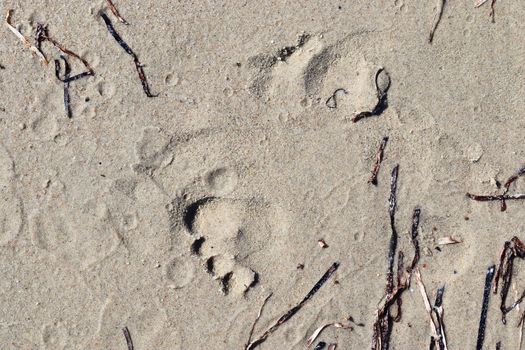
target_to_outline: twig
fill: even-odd
[[[328,350],[336,350],[337,344],[333,343],[331,343],[328,348]]]
[[[256,325],[258,322],[262,314],[264,308],[267,303],[272,296],[273,294],[273,292],[271,292],[265,299],[262,304],[260,309],[254,322],[251,328],[246,346],[248,346],[248,344],[250,344]]]
[[[30,43],[28,39],[17,30],[11,23],[11,15],[13,11],[14,10],[8,10],[6,14],[5,21],[7,27],[21,40],[24,45],[40,58],[40,59],[44,64],[48,64],[49,62],[43,53],[36,47]]]
[[[113,14],[118,20],[124,24],[129,25],[129,23],[122,17],[117,9],[111,0],[106,0],[108,6]]]
[[[430,327],[431,344],[435,344],[435,343],[438,338],[438,334],[436,322],[433,317],[432,309],[429,298],[424,285],[422,281],[420,272],[417,268],[413,271],[416,277],[416,282],[419,288],[421,294],[423,298],[426,310],[429,317]]]
[[[476,350],[483,350],[484,335],[485,337],[486,321],[487,317],[491,286],[494,275],[495,269],[495,265],[491,265],[487,270],[484,288],[481,313],[480,318],[477,341]]]
[[[433,42],[434,35],[437,28],[441,20],[443,13],[444,8],[446,1],[447,0],[438,0],[438,6],[436,14],[435,14],[431,30],[430,31],[429,38],[428,40],[430,44]]]
[[[414,247],[415,252],[409,271],[410,273],[415,268],[419,261],[420,257],[420,249],[418,239],[417,240],[418,234],[418,230],[420,219],[420,215],[421,211],[419,208],[415,208],[413,214],[411,234],[411,240]]]
[[[399,165],[396,165],[393,169],[391,175],[391,188],[389,200],[389,212],[391,232],[391,236],[389,246],[388,257],[387,278],[386,291],[387,295],[392,293],[394,284],[393,279],[393,275],[395,255],[396,250],[397,246],[397,237],[398,239],[397,231],[395,227],[395,217],[397,205],[397,184]]]
[[[70,118],[72,117],[72,114],[70,102],[70,95],[69,91],[70,83],[70,77],[71,69],[69,64],[66,58],[62,54],[60,57],[64,62],[64,78],[60,77],[60,60],[54,60],[55,66],[55,74],[57,79],[63,82],[64,102],[65,109],[67,117]]]
[[[372,172],[371,176],[368,181],[370,183],[377,186],[377,178],[380,168],[382,160],[383,162],[384,151],[386,147],[388,140],[388,136],[384,136],[379,146],[379,148],[376,154],[376,161],[372,170]]]
[[[383,69],[385,68],[381,68],[376,72],[375,79],[376,94],[378,100],[375,106],[371,111],[367,111],[361,112],[354,116],[352,120],[354,123],[364,118],[381,115],[388,107],[388,100],[387,93],[390,87],[391,83],[389,74]],[[378,79],[383,72],[386,80],[386,86],[380,86]]]
[[[134,348],[131,336],[129,331],[127,327],[125,327],[121,330],[123,330],[124,336],[126,340],[127,344],[128,350],[134,350]]]
[[[142,85],[144,91],[147,97],[157,97],[159,94],[152,94],[143,69],[143,65],[140,62],[137,55],[134,52],[129,46],[116,31],[113,26],[108,16],[101,11],[100,15],[104,21],[109,32],[117,42],[124,50],[127,53],[132,57]]]
[[[321,278],[308,293],[303,299],[302,301],[288,311],[283,315],[257,339],[246,345],[245,350],[250,350],[254,349],[261,344],[267,339],[269,335],[276,331],[280,326],[291,318],[313,297],[339,267],[339,262],[334,262]]]
[[[442,303],[444,290],[444,286],[437,290],[435,303],[434,304],[433,310],[436,317],[437,325],[438,342],[440,350],[447,350],[446,334],[445,331],[443,319],[443,310]]]

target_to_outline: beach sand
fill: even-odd
[[[498,263],[502,245],[514,235],[525,239],[524,201],[508,201],[505,213],[498,202],[475,202],[464,195],[502,193],[498,186],[525,164],[523,102],[525,95],[523,38],[525,9],[518,0],[495,3],[495,23],[491,23],[489,2],[477,9],[473,1],[447,2],[432,43],[427,42],[439,1],[191,1],[114,2],[129,25],[122,24],[111,14],[105,1],[3,1],[0,6],[2,15],[13,8],[12,24],[32,42],[37,23],[47,23],[50,36],[88,61],[96,74],[70,83],[72,118],[65,116],[62,82],[56,79],[53,60],[61,53],[48,42],[41,44],[51,64],[43,65],[5,25],[0,33],[0,349],[127,349],[122,329],[127,326],[136,349],[244,349],[252,325],[265,298],[272,292],[255,330],[254,339],[303,298],[335,261],[341,266],[298,313],[272,333],[259,349],[303,349],[313,330],[330,321],[353,325],[353,330],[329,327],[317,338],[340,349],[370,349],[377,310],[384,301],[390,232],[389,205],[391,170],[399,163],[396,226],[407,266],[414,253],[410,238],[413,208],[421,208],[419,269],[432,303],[438,287],[445,286],[443,301],[445,331],[449,349],[475,349],[487,267]],[[402,296],[402,319],[392,325],[390,349],[429,349],[431,327],[415,278]],[[509,312],[507,325],[501,324],[500,296],[491,294],[484,348],[518,349],[520,311]],[[131,57],[113,39],[99,15],[102,9],[140,60],[155,98],[146,97]],[[378,101],[374,77],[381,67],[389,75],[388,107],[379,115],[352,122],[356,113],[371,110]],[[523,261],[516,259],[508,304],[525,288]],[[380,141],[389,136],[376,186],[368,183]],[[451,236],[462,242],[438,247],[438,239]],[[80,61],[70,58],[73,75],[85,70]],[[524,192],[525,180],[520,178],[511,189],[512,194]],[[327,101],[337,88],[336,101]]]

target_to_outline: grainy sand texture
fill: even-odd
[[[429,349],[433,335],[436,349],[480,349],[478,335],[487,269],[495,264],[495,277],[486,279],[490,289],[499,280],[498,294],[488,292],[483,349],[520,349],[520,320],[525,304],[509,312],[503,325],[500,290],[507,294],[505,305],[510,306],[525,289],[525,251],[513,237],[525,239],[525,200],[509,199],[501,212],[501,196],[482,203],[465,194],[514,196],[524,193],[525,136],[525,5],[515,0],[488,1],[476,8],[476,1],[407,0],[303,1],[133,1],[115,0],[113,4],[127,24],[115,17],[108,1],[3,0],[0,4],[2,17],[10,10],[11,29],[3,22],[0,37],[0,349],[178,350],[223,349],[307,349],[307,340],[319,327],[330,323],[309,346],[337,344],[337,349]],[[126,44],[119,45],[100,14],[108,17],[114,30]],[[250,331],[265,300],[271,294],[249,340]],[[53,41],[82,58],[88,65],[54,45]],[[418,277],[423,281],[429,299],[422,298]],[[509,247],[499,268],[501,251],[508,240]],[[40,50],[49,62],[46,66],[34,52]],[[313,288],[332,265],[333,273]],[[395,165],[399,165],[396,182],[390,179]],[[64,105],[65,93],[70,102],[70,118]],[[413,217],[415,208],[420,210],[419,226]],[[371,179],[373,168],[377,173],[377,185]],[[418,245],[421,256],[412,263]],[[14,31],[28,39],[25,45]]]

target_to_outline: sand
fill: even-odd
[[[498,261],[503,243],[514,235],[524,238],[524,202],[514,201],[501,213],[497,202],[480,203],[466,198],[465,193],[500,193],[497,187],[525,163],[523,104],[525,97],[523,36],[525,9],[519,1],[497,1],[494,24],[489,17],[490,3],[476,9],[473,1],[448,1],[431,45],[427,42],[439,1],[227,1],[114,1],[129,26],[119,23],[103,1],[5,1],[0,4],[1,14],[13,8],[13,24],[32,41],[37,22],[47,23],[50,35],[93,65],[95,76],[71,82],[72,119],[65,117],[62,83],[55,78],[53,61],[46,67],[3,25],[0,31],[0,199],[0,349],[127,349],[122,327],[128,327],[136,349],[243,349],[253,322],[264,299],[273,291],[254,333],[256,337],[305,296],[334,261],[341,267],[303,308],[269,337],[258,349],[303,349],[313,330],[326,323],[355,321],[354,329],[327,328],[317,340],[338,344],[338,349],[370,349],[375,313],[384,295],[390,227],[388,205],[391,169],[399,163],[397,230],[407,261],[414,255],[409,235],[414,207],[422,209],[419,236],[422,253],[419,268],[432,302],[438,287],[445,285],[443,305],[448,349],[475,349],[486,268]],[[430,329],[422,297],[414,281],[403,294],[402,319],[393,325],[390,349],[428,349]],[[519,311],[511,312],[506,327],[500,322],[499,295],[491,295],[484,348],[493,349],[499,340],[505,349],[517,349]],[[156,99],[145,96],[130,56],[113,40],[98,13],[102,8],[141,61]],[[373,108],[377,100],[374,76],[382,66],[389,75],[388,108],[381,114],[352,123],[355,114]],[[382,137],[389,136],[376,187],[367,183]],[[516,260],[512,301],[523,290],[523,262]],[[329,108],[324,102],[340,87],[348,93],[337,93],[337,108]],[[452,236],[462,243],[436,248],[440,237]],[[59,58],[59,52],[46,42],[42,48],[51,60]],[[513,194],[524,190],[524,178],[513,185]],[[74,74],[84,67],[71,59]],[[323,239],[329,247],[321,248],[317,240]]]

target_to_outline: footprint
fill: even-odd
[[[209,189],[211,193],[218,195],[224,195],[228,194],[234,190],[237,184],[237,175],[235,171],[229,168],[224,167],[220,167],[211,171],[206,174],[205,178],[205,182]]]
[[[169,151],[170,139],[164,134],[160,128],[150,127],[143,130],[142,138],[136,143],[135,152],[139,162],[133,166],[133,169],[138,172],[151,175],[154,171],[163,165],[167,165],[166,160],[169,164]]]
[[[180,257],[176,257],[171,260],[166,264],[165,271],[165,275],[168,281],[168,286],[173,289],[180,289],[184,287],[192,282],[194,278],[195,270],[194,265],[186,258]]]
[[[177,230],[183,229],[194,237],[194,241],[191,247],[191,251],[200,258],[205,268],[211,276],[219,281],[221,290],[226,294],[232,292],[237,295],[245,293],[258,282],[258,274],[245,261],[251,255],[263,250],[266,245],[270,243],[278,231],[271,221],[274,208],[269,204],[263,201],[255,199],[234,199],[215,197],[204,197],[194,201],[189,201],[182,196],[172,202],[170,214],[173,222],[172,229]]]
[[[22,228],[23,221],[22,220],[23,216],[22,203],[16,192],[15,173],[15,164],[6,148],[0,143],[0,245],[4,245],[10,242],[16,238]]]

